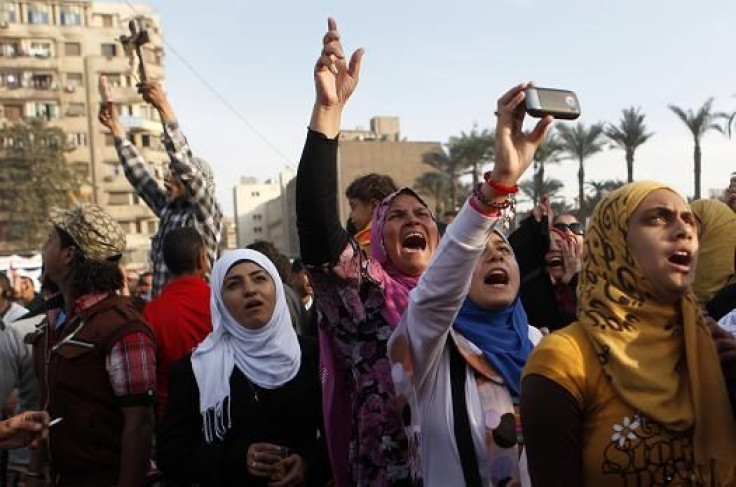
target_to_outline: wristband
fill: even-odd
[[[487,200],[483,194],[481,189],[484,183],[479,182],[473,189],[472,195],[479,203],[488,208],[499,210],[503,210],[513,206],[514,202],[508,198],[504,201],[499,203],[500,202],[491,201]]]
[[[486,183],[492,188],[498,192],[502,194],[514,194],[518,193],[519,189],[518,185],[508,186],[500,183],[492,179],[490,170],[484,174],[484,178]]]

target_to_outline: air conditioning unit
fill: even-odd
[[[77,87],[73,84],[67,84],[65,88],[65,91],[69,93],[73,93],[76,92]]]

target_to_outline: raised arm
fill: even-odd
[[[98,116],[99,121],[110,130],[115,140],[115,146],[126,177],[137,193],[146,203],[158,217],[167,203],[165,188],[161,187],[151,173],[148,163],[133,144],[125,137],[125,130],[119,120],[117,109],[113,103],[109,102],[101,104]]]
[[[453,223],[448,226],[447,232],[430,265],[411,294],[409,307],[402,319],[398,333],[405,333],[412,353],[415,385],[420,386],[429,375],[430,370],[437,365],[446,341],[446,337],[469,290],[473,272],[486,246],[489,231],[501,215],[496,205],[504,204],[509,195],[502,188],[515,186],[520,178],[531,164],[534,154],[552,120],[551,116],[541,120],[530,134],[525,134],[521,131],[524,115],[524,90],[530,83],[523,83],[513,88],[498,100],[498,122],[496,130],[496,162],[488,180],[479,186],[480,195],[475,192]]]
[[[197,218],[205,225],[216,229],[219,236],[219,229],[222,218],[222,211],[216,199],[214,181],[212,172],[208,165],[202,160],[195,160],[187,140],[181,130],[172,107],[162,88],[158,82],[144,82],[139,85],[139,91],[145,101],[153,106],[159,113],[164,129],[164,142],[170,161],[170,168],[174,177],[183,185],[186,197],[191,203],[195,205]]]
[[[337,139],[343,107],[357,85],[363,52],[360,48],[353,54],[348,65],[345,60],[335,19],[328,19],[328,31],[323,39],[323,49],[314,69],[316,96],[307,138],[297,174],[297,219],[302,255],[305,263],[311,266],[319,266],[327,264],[336,264],[348,241],[348,237],[340,223],[338,214],[337,153]]]

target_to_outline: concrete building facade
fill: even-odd
[[[137,68],[126,55],[118,38],[128,32],[128,22],[139,15],[151,37],[151,42],[143,47],[143,53],[149,77],[164,81],[163,50],[159,19],[148,6],[107,3],[93,3],[89,0],[41,0],[37,1],[2,1],[0,29],[0,123],[12,123],[39,116],[64,130],[73,149],[65,158],[86,182],[82,195],[83,200],[96,202],[112,214],[127,233],[128,250],[123,261],[129,265],[142,266],[147,263],[150,240],[157,230],[158,221],[143,201],[139,199],[125,178],[111,137],[96,119],[100,98],[98,87],[99,76],[105,74],[111,89],[112,99],[116,103],[131,140],[149,161],[156,176],[162,179],[168,159],[161,143],[162,130],[156,111],[145,103],[137,92]],[[8,244],[0,233],[0,252],[12,251]]]
[[[256,178],[245,177],[233,188],[236,233],[238,247],[244,247],[256,240],[264,240],[272,242],[283,252],[287,253],[288,238],[285,221],[287,199],[284,197],[287,186],[295,177],[295,171],[289,168],[280,172],[276,177],[260,183]]]
[[[400,121],[398,117],[373,117],[371,121],[371,130],[345,130],[341,132],[338,154],[338,185],[339,215],[342,223],[346,224],[350,211],[347,199],[344,195],[349,184],[357,177],[371,173],[389,174],[399,186],[413,187],[417,178],[434,169],[423,162],[424,154],[441,150],[441,144],[437,142],[417,142],[400,139]],[[296,222],[296,181],[294,180],[287,185],[285,193],[285,238],[283,252],[292,257],[298,256],[300,251]],[[434,208],[434,199],[429,195],[422,195],[430,208]]]

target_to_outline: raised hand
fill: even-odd
[[[578,240],[573,237],[567,237],[562,241],[560,246],[564,265],[564,274],[561,281],[565,284],[569,284],[575,276],[582,271],[582,250]]]
[[[124,128],[119,121],[117,107],[111,102],[101,103],[98,115],[98,119],[102,125],[108,128],[113,135],[118,135],[123,136],[125,132]]]
[[[341,42],[341,37],[338,31],[335,19],[328,18],[328,30],[323,39],[323,48],[320,56],[315,66],[314,73],[316,93],[316,103],[323,107],[342,107],[346,103],[358,84],[361,60],[364,53],[362,48],[355,51],[352,55],[347,65]]]
[[[364,52],[362,48],[357,50],[352,55],[348,64],[346,62],[341,43],[341,38],[334,19],[328,18],[328,30],[323,39],[323,48],[314,70],[314,76],[316,99],[310,123],[310,128],[331,138],[336,137],[339,131],[342,110],[345,104],[354,91],[358,83],[361,63]]]
[[[157,109],[163,122],[173,122],[175,118],[172,107],[164,91],[159,82],[155,81],[145,81],[138,84],[138,91],[142,96],[145,101]]]
[[[522,127],[525,115],[525,107],[523,103],[525,96],[524,90],[533,84],[530,82],[525,82],[511,89],[498,100],[497,108],[498,120],[496,128],[495,155],[495,163],[492,173],[493,180],[505,185],[515,185],[531,164],[537,148],[544,139],[548,128],[553,121],[553,117],[547,116],[538,122],[534,129],[529,133],[522,132]]]

